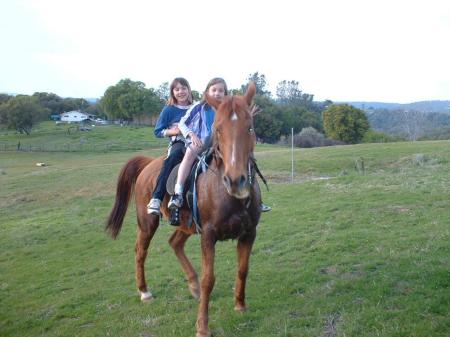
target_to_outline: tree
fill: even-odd
[[[83,111],[86,113],[90,115],[94,115],[100,118],[102,118],[106,119],[107,117],[107,116],[102,109],[99,103],[94,103],[96,104],[91,104]]]
[[[280,138],[282,122],[281,122],[279,117],[280,111],[276,105],[268,97],[262,96],[255,96],[255,103],[261,110],[256,116],[254,121],[255,131],[257,138],[265,142],[272,143],[276,142]]]
[[[0,105],[7,102],[7,101],[13,97],[14,96],[10,96],[7,94],[0,93]]]
[[[41,92],[36,92],[31,96],[35,98],[36,98],[39,103],[43,108],[47,108],[49,111],[49,115],[54,115],[58,114],[58,115],[65,111],[69,111],[64,109],[64,102],[62,98],[57,95],[53,93]]]
[[[49,117],[52,115],[58,115],[64,112],[75,110],[81,111],[85,111],[89,108],[90,104],[86,99],[82,98],[62,98],[54,93],[40,92],[36,92],[31,96],[37,99],[40,105],[44,108],[48,109],[49,113]]]
[[[196,90],[192,90],[192,96],[194,101],[200,101],[202,95],[197,91]]]
[[[168,99],[170,95],[170,90],[169,83],[167,82],[163,82],[156,91],[157,96],[163,101],[166,102]]]
[[[106,91],[100,102],[101,107],[110,119],[121,119],[130,120],[134,117],[139,117],[145,114],[154,115],[158,114],[162,108],[163,103],[157,93],[152,89],[146,89],[144,82],[132,81],[129,79],[122,79],[114,86],[110,86]]]
[[[323,112],[323,123],[326,135],[330,138],[343,141],[347,143],[357,143],[361,141],[364,135],[369,129],[369,124],[366,116],[363,111],[347,104],[338,105],[332,104]]]
[[[8,128],[17,130],[18,132],[23,133],[30,134],[33,126],[39,121],[46,119],[49,112],[49,110],[41,106],[37,98],[23,95],[19,95],[12,98],[0,106],[0,112],[1,120],[5,123]]]
[[[282,122],[281,133],[287,136],[291,135],[291,128],[293,128],[295,133],[297,133],[305,127],[313,127],[321,131],[322,127],[321,113],[323,110],[319,105],[313,102],[313,95],[303,93],[299,88],[298,81],[289,81],[283,80],[277,86],[277,96],[276,103],[282,108],[282,112],[280,116]]]
[[[312,103],[314,95],[307,94],[302,92],[299,88],[299,82],[294,80],[290,81],[285,80],[278,83],[276,90],[278,91],[276,93],[278,102],[282,104],[292,104],[301,105],[307,107],[309,107]]]
[[[300,132],[303,128],[308,127],[313,127],[317,130],[322,130],[322,124],[321,115],[302,106],[290,105],[287,106],[279,105],[280,115],[280,120],[282,124],[281,130],[281,134],[287,136],[291,134],[291,128],[293,128],[295,133]]]
[[[270,97],[271,95],[270,91],[266,90],[266,85],[267,85],[265,76],[266,75],[262,74],[261,75],[257,72],[254,73],[249,75],[247,79],[248,82],[251,81],[255,82],[256,88],[256,94],[258,95]],[[242,93],[246,92],[246,90],[248,83],[247,83],[241,86],[241,91]]]

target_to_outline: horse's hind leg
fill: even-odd
[[[192,295],[196,299],[198,299],[200,295],[200,289],[199,285],[198,276],[195,270],[186,255],[184,249],[185,244],[187,240],[191,234],[187,234],[183,232],[176,230],[172,235],[169,240],[169,244],[173,249],[180,263],[182,268],[186,275],[188,282],[189,289]]]
[[[245,292],[246,282],[249,266],[249,260],[252,248],[256,235],[256,230],[239,239],[237,244],[238,262],[238,269],[236,281],[235,292],[235,310],[242,312],[246,310],[245,299]]]
[[[148,226],[144,227],[140,226],[138,228],[137,238],[135,248],[136,257],[135,255],[136,281],[136,283],[140,293],[141,300],[144,301],[151,300],[153,297],[150,291],[148,290],[147,285],[145,278],[145,261],[148,253],[148,249],[150,242],[154,235],[159,224],[158,220],[153,221],[148,221]]]

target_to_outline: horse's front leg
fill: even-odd
[[[215,281],[214,268],[215,246],[216,241],[214,235],[206,230],[202,234],[201,242],[202,254],[202,275],[201,286],[200,301],[197,319],[197,332],[196,337],[210,337],[211,335],[208,325],[208,318],[209,300]],[[208,228],[205,225],[204,228]]]
[[[238,268],[235,289],[235,310],[238,311],[243,312],[246,310],[245,299],[245,292],[246,282],[249,266],[249,259],[254,241],[256,236],[256,230],[251,232],[240,238],[239,238],[237,246],[238,262]]]

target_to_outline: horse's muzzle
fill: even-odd
[[[239,199],[243,199],[248,197],[250,192],[247,176],[243,175],[240,176],[234,179],[230,178],[227,174],[222,177],[223,183],[229,195]]]

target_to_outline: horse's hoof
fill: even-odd
[[[150,301],[154,299],[153,294],[152,296],[151,292],[140,292],[140,297],[142,302],[146,302]]]
[[[197,331],[196,336],[197,337],[210,337],[212,336],[211,333],[203,334],[205,333],[198,333]]]
[[[193,298],[197,300],[200,298],[200,294],[199,285],[198,283],[196,284],[189,284],[189,290]]]
[[[246,306],[240,305],[235,305],[234,309],[235,311],[243,313],[243,312],[247,311],[247,310]]]

